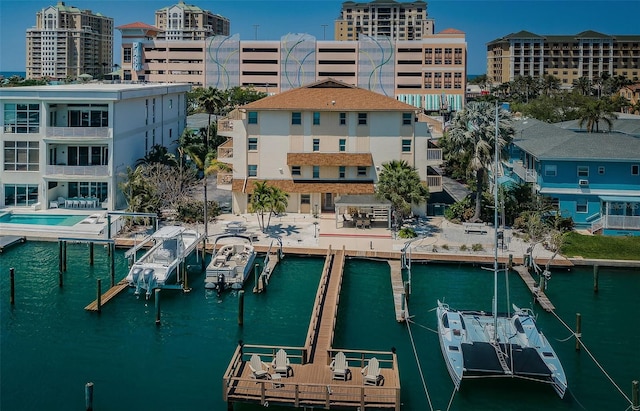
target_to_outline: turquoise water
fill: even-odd
[[[58,226],[72,226],[78,223],[88,216],[82,215],[52,215],[30,214],[17,214],[10,213],[0,216],[0,223],[15,224],[41,225]]]
[[[215,294],[205,294],[198,262],[191,261],[190,293],[164,291],[161,298],[162,324],[156,328],[153,300],[135,299],[130,289],[105,306],[101,314],[85,312],[84,307],[95,298],[96,278],[108,284],[109,274],[106,253],[102,247],[96,248],[94,267],[88,266],[88,245],[68,244],[68,267],[63,288],[58,287],[57,243],[29,242],[6,251],[0,258],[1,335],[0,350],[0,407],[2,411],[84,409],[84,385],[91,380],[95,385],[94,409],[99,411],[128,409],[151,410],[226,410],[222,397],[222,377],[239,339],[251,344],[303,346],[323,259],[287,256],[276,270],[266,294],[251,294],[252,282],[246,286],[244,327],[237,326],[237,293],[226,293],[220,301]],[[600,293],[593,294],[591,270],[554,273],[548,294],[567,323],[575,325],[575,313],[581,311],[584,341],[629,396],[631,381],[640,377],[640,357],[636,355],[640,334],[636,316],[640,309],[637,294],[640,287],[639,272],[600,270]],[[395,321],[388,266],[385,262],[347,260],[334,346],[343,348],[381,350],[397,349],[401,376],[403,410],[429,410],[407,327]],[[452,403],[451,410],[537,410],[626,409],[628,405],[584,352],[576,353],[574,341],[558,342],[570,334],[551,314],[540,312],[538,321],[561,358],[568,376],[570,393],[561,401],[550,386],[513,380],[466,381]],[[412,266],[413,290],[409,307],[415,323],[410,328],[434,409],[446,410],[453,387],[441,356],[436,335],[426,328],[436,328],[434,308],[438,297],[459,308],[491,308],[492,273],[468,266],[430,264]],[[515,275],[510,277],[513,301],[528,307],[531,299],[521,280]],[[16,267],[16,305],[9,305],[9,267]],[[121,250],[117,250],[117,279],[126,276],[127,266]],[[237,404],[235,410],[258,410],[264,407]]]

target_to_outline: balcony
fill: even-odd
[[[230,172],[218,172],[216,178],[217,176],[217,183],[218,187],[222,185],[231,185],[233,180],[233,174]]]
[[[222,159],[229,159],[233,158],[233,140],[231,139],[226,140],[223,144],[219,145],[217,149],[218,155],[218,160],[219,158],[222,162]]]
[[[47,165],[45,171],[46,175],[50,176],[54,175],[61,176],[103,177],[110,177],[109,166],[77,166],[55,165]]]
[[[442,149],[427,149],[427,165],[438,165],[442,164]]]
[[[112,138],[110,128],[106,127],[46,127],[45,137],[51,138],[74,140],[78,138]]]
[[[220,119],[222,120],[218,120],[217,124],[219,133],[220,132],[232,132],[233,130],[233,121],[229,119]]]
[[[513,162],[513,172],[522,180],[526,182],[537,182],[537,172],[532,169],[526,169],[522,163],[523,162]]]
[[[427,178],[427,186],[430,192],[432,193],[436,192],[440,192],[443,190],[442,183],[442,176],[438,175],[428,175]]]

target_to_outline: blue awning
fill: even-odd
[[[626,196],[599,196],[600,200],[601,200],[605,202],[640,202],[640,196],[636,197]]]

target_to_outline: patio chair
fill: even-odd
[[[60,197],[57,198],[57,201],[58,207],[62,207],[67,205],[66,204],[65,198],[60,196]]]
[[[253,354],[250,359],[249,366],[252,372],[252,377],[256,379],[270,379],[270,375],[268,371],[269,369],[269,365],[261,361],[259,355]]]
[[[59,205],[58,201],[57,201],[53,200],[55,201],[50,201],[49,204],[49,208],[51,209],[60,207],[59,206]]]
[[[366,366],[361,370],[363,377],[363,381],[364,385],[378,385],[382,382],[383,384],[383,377],[380,373],[380,369],[378,360],[373,356],[368,362],[367,366]]]
[[[351,377],[351,373],[348,367],[348,363],[344,353],[340,351],[335,356],[333,360],[330,365],[330,368],[332,372],[332,378],[335,380],[341,380],[346,381]]]
[[[290,364],[286,351],[282,349],[279,349],[276,354],[275,358],[272,362],[272,366],[274,369],[274,371],[284,377],[293,376],[293,370]]]

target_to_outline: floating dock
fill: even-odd
[[[2,253],[6,247],[7,248],[8,248],[14,245],[19,244],[26,242],[26,237],[22,236],[0,236],[0,253]]]
[[[124,279],[112,287],[103,294],[101,296],[100,300],[101,306],[105,304],[123,291],[128,288],[128,282]],[[85,310],[90,311],[98,311],[98,301],[97,299],[85,307]]]
[[[527,267],[520,265],[512,267],[520,276],[534,296],[536,300],[545,311],[550,312],[555,310],[554,306],[544,292],[539,289],[539,287],[536,287],[536,282],[530,273]]]
[[[391,282],[393,294],[396,317],[397,322],[404,322],[409,316],[403,280],[402,275],[401,262],[397,260],[387,260],[390,267]]]

